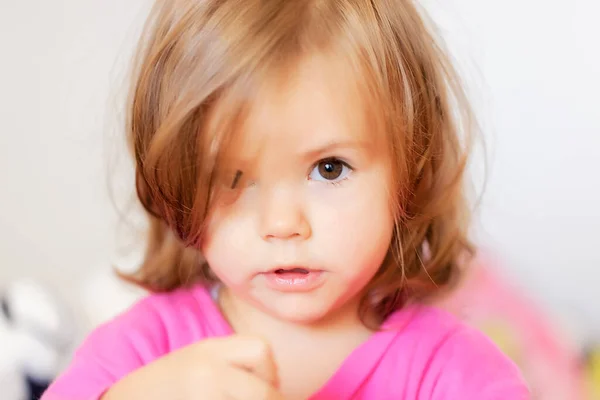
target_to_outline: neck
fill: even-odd
[[[360,297],[349,302],[320,320],[308,323],[299,323],[282,320],[241,299],[224,287],[220,294],[218,302],[223,314],[237,334],[261,337],[270,344],[276,366],[280,384],[279,389],[287,399],[306,399],[326,383],[354,349],[369,338],[372,333],[361,321],[358,314],[358,309]],[[315,368],[315,360],[319,360],[319,368]]]

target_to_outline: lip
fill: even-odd
[[[268,287],[277,291],[284,292],[309,292],[318,288],[324,283],[324,279],[325,271],[308,268],[301,266],[280,266],[269,270],[261,274],[263,276]],[[303,270],[307,272],[293,271],[295,270]],[[283,270],[288,272],[279,272]]]

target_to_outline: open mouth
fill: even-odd
[[[274,270],[274,273],[279,275],[291,273],[294,274],[305,274],[303,275],[309,274],[310,270],[303,268],[299,268],[295,267],[297,268],[284,269],[282,268]]]
[[[316,270],[308,268],[293,266],[274,268],[264,273],[263,276],[267,285],[271,288],[281,292],[309,292],[323,285],[325,281],[325,272],[321,270]]]

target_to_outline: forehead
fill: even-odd
[[[376,149],[381,138],[376,129],[372,129],[371,114],[367,103],[360,94],[360,87],[357,74],[344,64],[323,56],[305,57],[293,70],[282,70],[261,88],[255,96],[237,136],[236,153],[243,158],[253,158],[260,153],[287,155],[291,153],[306,153],[313,149],[339,143],[360,143]]]

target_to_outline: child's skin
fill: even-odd
[[[323,55],[316,54],[304,59],[283,86],[269,85],[257,96],[241,134],[231,169],[243,172],[239,197],[232,202],[225,201],[213,209],[201,251],[214,272],[224,285],[220,291],[219,305],[237,335],[222,339],[209,339],[175,352],[133,373],[111,388],[102,399],[161,398],[186,399],[199,398],[224,399],[307,398],[326,382],[349,354],[372,333],[358,318],[358,301],[363,289],[379,268],[390,246],[394,223],[390,194],[393,190],[389,157],[383,136],[369,119],[368,105],[360,101],[354,77],[348,68]],[[313,283],[291,287],[275,282],[272,270],[290,267],[310,268]]]
[[[283,399],[282,395],[277,391],[277,381],[276,368],[268,345],[260,339],[238,336],[232,336],[221,339],[208,339],[174,352],[134,372],[116,384],[103,396],[101,400],[130,399],[160,400],[165,399],[181,400],[198,398],[217,399],[266,399],[270,400]]]

